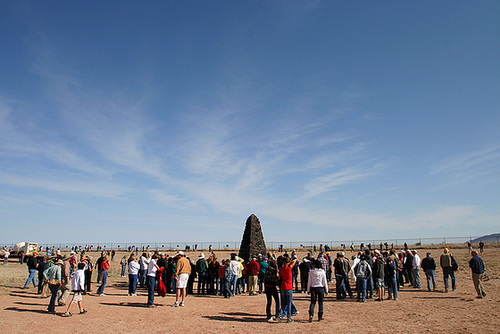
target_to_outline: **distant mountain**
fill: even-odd
[[[488,235],[476,238],[471,241],[473,243],[477,243],[481,241],[481,239],[484,243],[499,242],[500,242],[500,233],[496,233],[494,234]]]

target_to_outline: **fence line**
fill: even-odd
[[[477,237],[471,236],[466,237],[450,237],[428,238],[395,238],[382,240],[378,239],[339,240],[327,241],[329,240],[317,241],[278,241],[266,242],[267,249],[278,249],[281,245],[285,249],[311,249],[326,245],[332,249],[341,248],[345,245],[346,249],[350,249],[352,244],[358,250],[362,242],[366,248],[369,244],[374,249],[379,248],[381,242],[385,248],[385,242],[389,247],[402,248],[405,242],[408,246],[437,245],[462,244]],[[232,241],[230,242],[157,242],[135,243],[130,242],[118,243],[53,243],[39,243],[39,247],[48,248],[70,249],[76,246],[82,248],[91,247],[95,249],[99,248],[104,249],[127,249],[134,246],[140,249],[151,250],[156,249],[176,251],[177,250],[186,250],[188,246],[190,251],[206,251],[210,249],[219,251],[226,250],[239,249],[241,243]],[[14,243],[0,244],[0,247],[13,247]],[[496,237],[496,244],[500,245],[500,238]]]

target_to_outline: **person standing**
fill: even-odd
[[[29,257],[27,261],[27,265],[29,273],[28,279],[26,281],[23,287],[24,289],[28,288],[30,282],[33,282],[34,287],[37,287],[36,275],[37,263],[36,252],[33,252],[33,255]]]
[[[85,272],[85,294],[91,292],[91,281],[94,265],[92,262],[92,257],[90,256],[84,256],[81,261],[85,263],[84,274]]]
[[[158,265],[157,264],[158,255],[154,254],[149,262],[148,267],[146,281],[147,282],[148,294],[147,306],[151,308],[157,307],[154,303],[154,295],[156,284],[156,274],[159,269]]]
[[[485,245],[483,241],[481,240],[479,243],[480,253],[483,253],[484,251],[484,247]]]
[[[311,296],[309,311],[309,322],[312,322],[313,319],[316,302],[318,302],[318,321],[323,320],[323,304],[324,298],[328,293],[328,286],[326,274],[324,270],[319,268],[320,264],[316,259],[312,263],[312,268],[309,272],[308,277],[307,291]]]
[[[454,260],[448,248],[444,248],[444,254],[441,255],[440,260],[440,265],[443,271],[443,275],[445,287],[445,292],[449,292],[449,282],[448,284],[449,277],[451,277],[452,285],[452,290],[455,291],[456,289],[456,283],[453,266],[453,262]]]
[[[343,259],[343,255],[340,251],[337,255],[336,259],[335,259],[333,264],[335,277],[336,279],[336,299],[339,300],[345,300],[347,295],[344,280],[346,276],[345,269],[346,269],[344,263]],[[310,318],[311,320],[311,315]]]
[[[477,293],[477,298],[482,298],[486,296],[486,294],[481,283],[482,277],[484,275],[485,269],[483,260],[478,255],[477,251],[473,250],[471,252],[471,258],[469,262],[469,267],[471,268],[472,274],[473,283]]]
[[[273,322],[275,318],[272,316],[271,311],[272,301],[274,298],[275,304],[275,317],[278,317],[280,314],[280,307],[279,294],[277,288],[280,284],[279,282],[278,271],[276,260],[270,259],[266,271],[264,279],[264,285],[266,296],[267,303],[266,306],[266,317],[268,322]]]
[[[281,298],[281,318],[287,316],[287,322],[292,322],[291,318],[293,311],[293,290],[292,273],[292,269],[296,262],[296,260],[292,260],[286,257],[284,262],[282,266],[279,271],[279,277],[281,280],[280,290]]]
[[[388,293],[388,300],[392,299],[396,300],[398,299],[397,292],[398,288],[397,277],[397,269],[394,257],[390,256],[389,255],[386,259],[385,268],[385,275],[384,275]]]
[[[431,253],[427,253],[425,258],[421,261],[421,266],[424,271],[426,276],[427,282],[428,291],[434,291],[436,288],[436,283],[435,274],[436,264],[435,260],[431,257]],[[431,287],[431,281],[432,283],[432,290]]]
[[[266,262],[266,257],[262,256],[262,254],[259,254],[258,259],[260,269],[259,271],[258,278],[259,294],[262,293],[263,289],[264,282],[265,278],[265,274],[268,267],[269,266],[267,260]]]
[[[249,263],[247,267],[248,273],[248,280],[249,278],[248,285],[249,294],[250,296],[254,295],[257,295],[257,291],[258,275],[260,270],[260,266],[258,262],[257,261],[256,257],[253,257],[251,261]]]
[[[233,273],[232,282],[231,281],[232,287],[232,293],[231,291],[232,296],[235,296],[237,292],[237,280],[240,274],[240,268],[238,258],[235,253],[231,253],[231,259],[229,263],[229,267],[230,267]]]
[[[121,277],[125,277],[125,275],[127,264],[127,258],[125,254],[121,259],[120,261],[121,269]]]
[[[385,287],[385,262],[379,250],[375,250],[376,258],[374,261],[372,274],[375,287],[378,293],[378,297],[375,301],[383,301],[385,292],[384,293]]]
[[[141,288],[145,287],[146,282],[146,278],[149,261],[150,261],[146,253],[142,253],[142,254],[139,261],[140,265],[139,276],[139,280],[140,286]]]
[[[371,266],[367,263],[365,255],[362,255],[359,262],[354,266],[354,272],[356,277],[357,297],[357,302],[365,302],[367,295],[367,279],[371,277],[372,273]]]
[[[180,251],[176,254],[177,262],[175,274],[174,278],[176,282],[176,300],[172,307],[184,306],[187,285],[190,273],[191,273],[191,265],[189,261],[185,256],[184,252]]]
[[[106,286],[108,275],[108,271],[110,267],[108,256],[109,255],[104,255],[103,260],[101,264],[101,286],[98,288],[97,293],[100,296],[105,296],[104,291],[105,286]]]
[[[413,259],[412,262],[412,274],[414,281],[413,288],[417,288],[420,289],[421,287],[421,283],[419,274],[420,270],[421,260],[417,252],[417,250],[412,250]]]
[[[300,276],[301,285],[301,289],[302,293],[306,293],[307,291],[307,284],[310,267],[310,260],[307,258],[305,256],[299,266]]]
[[[128,269],[129,279],[129,284],[128,295],[131,296],[137,296],[136,293],[137,284],[138,278],[138,274],[140,267],[140,265],[137,260],[136,256],[132,253],[129,258],[128,263],[129,271]]]
[[[10,255],[9,249],[8,251],[7,248],[4,252],[4,258],[3,262],[5,266],[6,265],[8,264],[8,259]]]
[[[206,293],[207,277],[208,266],[204,253],[202,253],[198,256],[198,260],[196,263],[196,271],[198,275],[198,286],[197,293],[200,294],[204,294]]]

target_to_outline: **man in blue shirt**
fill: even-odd
[[[486,294],[482,286],[481,281],[482,277],[484,273],[484,264],[483,260],[479,257],[477,251],[473,250],[471,253],[472,258],[469,262],[469,267],[471,268],[473,281],[475,289],[476,289],[478,295],[477,298],[482,298],[486,296]]]

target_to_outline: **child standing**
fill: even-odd
[[[67,312],[62,315],[64,317],[69,317],[73,315],[69,312],[71,308],[74,303],[78,303],[80,314],[84,314],[88,312],[83,308],[82,303],[82,293],[86,290],[84,285],[85,281],[85,272],[84,274],[85,263],[81,262],[78,264],[78,268],[74,273],[72,281],[72,290],[74,294],[73,298],[71,302],[68,306]]]

